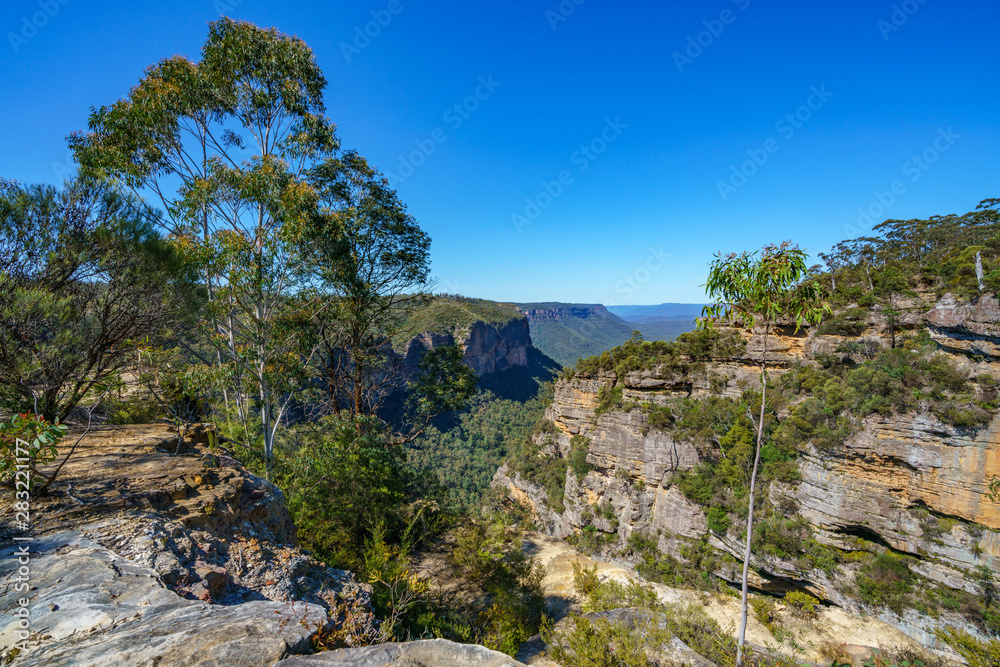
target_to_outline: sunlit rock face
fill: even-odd
[[[404,377],[413,377],[416,373],[420,357],[426,350],[458,344],[463,350],[463,361],[480,376],[528,365],[528,351],[532,347],[527,320],[521,316],[501,326],[496,326],[480,321],[474,322],[470,327],[452,332],[428,332],[419,334],[410,339],[400,356]]]
[[[770,501],[788,515],[805,518],[816,541],[848,551],[859,549],[859,538],[913,557],[909,564],[915,573],[946,586],[980,595],[983,567],[1000,579],[1000,506],[986,498],[990,477],[1000,474],[1000,415],[984,427],[971,429],[948,426],[926,409],[907,414],[866,418],[859,431],[832,451],[822,451],[809,442],[801,443],[799,461],[800,482],[770,484]],[[581,434],[590,440],[587,461],[594,469],[578,480],[571,470],[567,472],[563,513],[554,512],[543,490],[504,468],[493,483],[533,510],[541,526],[552,536],[565,537],[589,525],[612,537],[621,548],[635,532],[653,538],[661,551],[683,561],[684,545],[705,539],[724,558],[713,574],[729,581],[739,581],[744,524],[735,518],[724,534],[711,531],[703,509],[686,499],[674,482],[677,472],[693,469],[707,453],[651,426],[642,405],[663,405],[673,397],[738,396],[746,389],[759,387],[759,368],[754,361],[763,346],[762,331],[739,330],[748,348],[742,356],[672,369],[658,368],[634,371],[621,378],[610,372],[577,375],[557,382],[553,401],[545,413],[556,432],[536,435],[539,443],[549,438],[564,457],[569,451],[571,437]],[[955,365],[971,377],[986,374],[1000,379],[1000,303],[991,295],[971,302],[925,294],[898,301],[895,336],[924,326]],[[762,590],[805,589],[819,597],[854,611],[862,610],[853,587],[854,572],[849,565],[833,576],[817,568],[757,552],[750,584]],[[785,322],[768,340],[769,372],[774,379],[797,363],[813,364],[820,355],[842,356],[846,336],[820,335]],[[857,340],[888,346],[893,332],[878,307],[862,312]],[[930,625],[910,614],[892,621],[934,644]],[[601,397],[620,387],[625,406],[600,412]]]

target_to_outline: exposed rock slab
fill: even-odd
[[[327,624],[327,613],[320,605],[259,601],[230,606],[212,605],[201,601],[184,599],[167,589],[153,570],[133,563],[70,530],[31,542],[30,575],[30,619],[33,636],[28,652],[18,655],[13,665],[58,667],[223,666],[243,667],[271,665],[288,654],[310,650],[309,636]],[[10,583],[15,579],[18,563],[10,548],[0,553],[0,575],[6,584],[0,595],[0,608],[13,610],[20,595]],[[10,614],[4,614],[5,625],[0,630],[0,645],[9,648],[19,641],[16,622]]]
[[[459,644],[443,639],[435,639],[400,643],[389,643],[373,646],[335,650],[307,656],[293,656],[277,663],[277,667],[523,667],[523,663],[515,660],[504,654],[476,645]]]
[[[32,498],[33,537],[31,562],[33,646],[50,659],[74,652],[92,662],[40,662],[23,664],[146,664],[128,661],[116,651],[131,651],[135,638],[151,632],[165,653],[135,653],[144,660],[160,657],[160,664],[271,664],[288,652],[308,650],[307,638],[320,627],[329,627],[353,641],[365,641],[377,632],[377,622],[370,610],[371,586],[359,582],[350,572],[334,570],[298,549],[293,525],[279,489],[223,455],[216,458],[191,442],[179,441],[178,433],[166,425],[99,428],[82,440],[75,456],[65,465],[49,496]],[[220,644],[216,655],[199,653],[186,636],[202,633],[202,645]],[[7,548],[21,532],[0,521],[0,548]],[[10,649],[18,637],[8,625],[0,641],[0,648]],[[10,493],[0,498],[2,517],[13,517]],[[18,561],[4,557],[5,578]],[[221,646],[227,639],[246,637],[229,648]],[[11,600],[4,597],[4,607],[14,608]]]

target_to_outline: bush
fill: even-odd
[[[511,468],[522,475],[525,479],[540,486],[545,490],[548,507],[558,513],[565,511],[564,500],[567,469],[569,468],[568,461],[560,456],[554,443],[550,440],[546,440],[541,443],[537,443],[529,440],[524,443],[519,451],[510,460]],[[542,450],[556,450],[553,454]]]
[[[589,471],[594,470],[594,466],[587,462],[587,456],[589,452],[590,439],[580,435],[574,435],[571,440],[568,458],[568,467],[573,470],[578,480],[582,480]]]
[[[620,620],[604,618],[589,619],[583,616],[570,617],[570,631],[553,631],[547,628],[541,636],[548,646],[552,658],[563,664],[578,667],[655,667],[661,663],[649,657],[670,642],[670,635],[657,624],[652,616],[634,616]]]
[[[459,530],[456,537],[456,546],[452,556],[455,565],[470,581],[482,589],[493,600],[488,608],[481,613],[475,628],[476,640],[489,648],[514,656],[522,643],[537,632],[543,621],[546,605],[541,582],[544,572],[540,565],[524,554],[521,548],[521,530],[507,524],[498,516],[486,520],[469,523]]]
[[[874,606],[885,606],[900,614],[909,602],[914,578],[905,561],[887,552],[879,555],[859,571],[856,580],[859,595],[863,601]]]
[[[47,479],[37,473],[37,467],[56,460],[58,442],[66,435],[67,428],[59,424],[51,424],[42,416],[30,413],[14,415],[8,420],[0,422],[0,485],[16,489],[18,500],[26,499],[28,490],[36,488],[36,479],[43,479],[43,491],[53,481],[54,476]]]
[[[774,601],[767,597],[760,596],[756,596],[749,600],[755,617],[773,636],[777,637],[779,630],[777,614]]]
[[[819,600],[807,593],[796,591],[790,591],[784,596],[783,601],[795,614],[805,618],[815,618],[818,613],[820,606]]]
[[[731,522],[731,518],[725,508],[717,507],[710,507],[707,512],[707,523],[709,529],[720,534],[724,534],[728,528]]]
[[[934,631],[938,638],[952,646],[966,661],[970,667],[995,667],[1000,664],[1000,640],[992,639],[982,641],[976,639],[964,631],[960,631],[952,628],[947,628]]]

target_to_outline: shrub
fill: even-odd
[[[623,387],[620,385],[610,387],[606,385],[600,388],[598,392],[598,405],[594,412],[595,418],[606,412],[612,411],[620,408],[624,406]]]
[[[793,612],[802,617],[809,618],[814,618],[818,613],[820,606],[819,600],[807,593],[796,591],[791,591],[785,595],[783,599],[785,603]]]
[[[456,537],[456,547],[452,555],[455,565],[473,583],[482,589],[492,600],[488,608],[481,613],[475,627],[476,640],[489,648],[514,656],[521,644],[538,631],[543,621],[546,605],[541,582],[544,572],[540,565],[523,553],[520,529],[507,524],[498,516],[488,520],[473,522],[459,530]]]
[[[35,479],[41,477],[37,472],[37,467],[54,461],[57,455],[57,445],[67,430],[65,426],[49,423],[44,417],[31,413],[15,415],[6,421],[0,421],[0,485],[18,489],[18,498],[21,499],[20,493],[35,487]],[[45,488],[53,480],[43,478]]]
[[[757,596],[750,599],[750,603],[755,617],[772,635],[777,637],[779,630],[778,621],[775,604],[769,597]]]
[[[730,525],[731,519],[725,508],[717,507],[710,507],[707,512],[707,522],[709,529],[720,534],[724,534]]]
[[[571,440],[570,445],[570,450],[568,456],[568,467],[573,470],[578,480],[582,480],[594,467],[586,461],[589,450],[590,440],[584,436],[578,435],[574,435]]]
[[[904,561],[887,552],[879,555],[859,572],[856,579],[859,594],[862,600],[871,605],[888,607],[900,615],[908,602],[913,588],[913,575]]]
[[[547,629],[541,636],[548,646],[552,658],[564,664],[579,667],[654,667],[660,663],[651,658],[649,654],[655,652],[670,641],[670,635],[658,625],[652,617],[633,617],[621,620],[602,618],[590,619],[583,616],[577,616],[570,619],[571,630],[553,631]]]
[[[939,639],[951,645],[966,661],[970,667],[995,667],[1000,664],[1000,640],[992,639],[982,641],[976,639],[966,632],[950,628],[936,630],[935,633]]]

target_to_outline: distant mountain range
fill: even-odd
[[[600,304],[573,304],[554,302],[516,304],[527,316],[534,346],[563,366],[573,366],[578,359],[602,353],[628,340],[634,330],[639,330],[645,340],[673,340],[678,334],[694,329],[694,318],[701,314],[701,304],[662,304],[658,306],[616,306],[608,308]]]
[[[626,321],[641,323],[671,321],[692,321],[697,317],[701,316],[703,304],[664,303],[657,305],[650,305],[608,306],[607,310]]]

